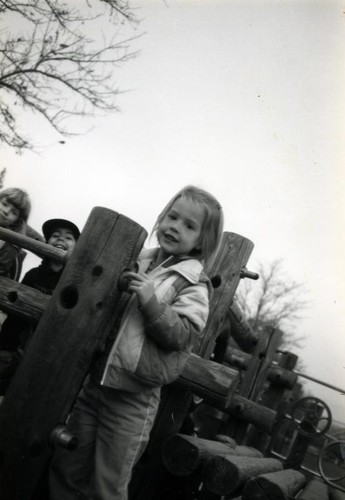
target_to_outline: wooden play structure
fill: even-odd
[[[231,498],[246,500],[345,500],[344,476],[345,442],[329,440],[321,453],[324,464],[335,465],[329,475],[323,465],[316,471],[305,466],[304,459],[315,442],[327,434],[331,424],[331,414],[327,405],[318,398],[299,398],[298,376],[294,370],[297,358],[294,354],[280,351],[281,333],[274,331],[265,332],[259,336],[250,329],[236,304],[235,293],[241,279],[258,279],[246,266],[254,246],[250,239],[225,231],[220,249],[214,260],[207,263],[206,270],[211,279],[213,287],[209,319],[198,351],[192,354],[179,380],[163,389],[161,404],[146,452],[135,468],[130,488],[130,500],[219,500]],[[96,207],[92,211],[52,298],[8,278],[0,277],[0,309],[7,313],[37,321],[37,329],[0,407],[0,498],[4,500],[30,500],[56,445],[72,449],[79,443],[65,431],[64,424],[89,367],[96,347],[109,333],[120,309],[119,305],[123,292],[121,273],[134,264],[147,236],[146,231],[134,221],[109,209]],[[48,256],[64,262],[65,253],[41,242],[0,228],[0,238],[43,257]]]

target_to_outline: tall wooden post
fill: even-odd
[[[129,266],[137,257],[146,237],[146,232],[141,226],[126,217],[108,209],[97,207],[92,210],[71,258],[65,268],[58,285],[40,321],[21,364],[0,408],[0,498],[4,500],[20,500],[29,499],[52,452],[50,441],[52,431],[65,422],[90,365],[94,351],[109,333],[118,313],[118,300],[121,294],[118,287],[118,279],[124,268]]]

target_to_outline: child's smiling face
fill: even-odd
[[[20,212],[18,208],[11,202],[5,197],[0,200],[0,226],[5,228],[9,228],[15,224],[18,220],[20,216]]]
[[[71,230],[61,227],[62,228],[57,228],[52,232],[47,241],[47,243],[55,247],[55,248],[59,248],[65,251],[70,255],[75,246],[76,242],[75,237]]]
[[[165,255],[173,255],[177,256],[188,255],[200,246],[200,240],[205,213],[205,209],[202,205],[187,198],[178,198],[159,225],[157,232],[157,238],[161,249]]]

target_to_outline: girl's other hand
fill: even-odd
[[[126,277],[130,280],[128,288],[128,291],[136,294],[140,306],[142,306],[146,304],[154,294],[154,284],[147,274],[142,272],[137,273],[131,272],[126,273]]]

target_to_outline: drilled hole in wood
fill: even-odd
[[[220,275],[217,275],[213,277],[212,276],[211,281],[212,285],[214,289],[216,289],[221,285],[222,281],[222,279]]]
[[[78,300],[78,291],[76,287],[72,285],[69,285],[61,291],[60,296],[60,302],[62,306],[66,309],[71,309],[77,304]]]
[[[104,305],[103,301],[100,301],[96,303],[96,309],[102,309]]]
[[[103,273],[103,269],[102,266],[98,265],[97,265],[93,267],[92,271],[92,275],[96,277],[98,277]]]
[[[8,294],[8,298],[9,302],[14,303],[17,301],[18,297],[18,293],[15,291],[10,291]]]

